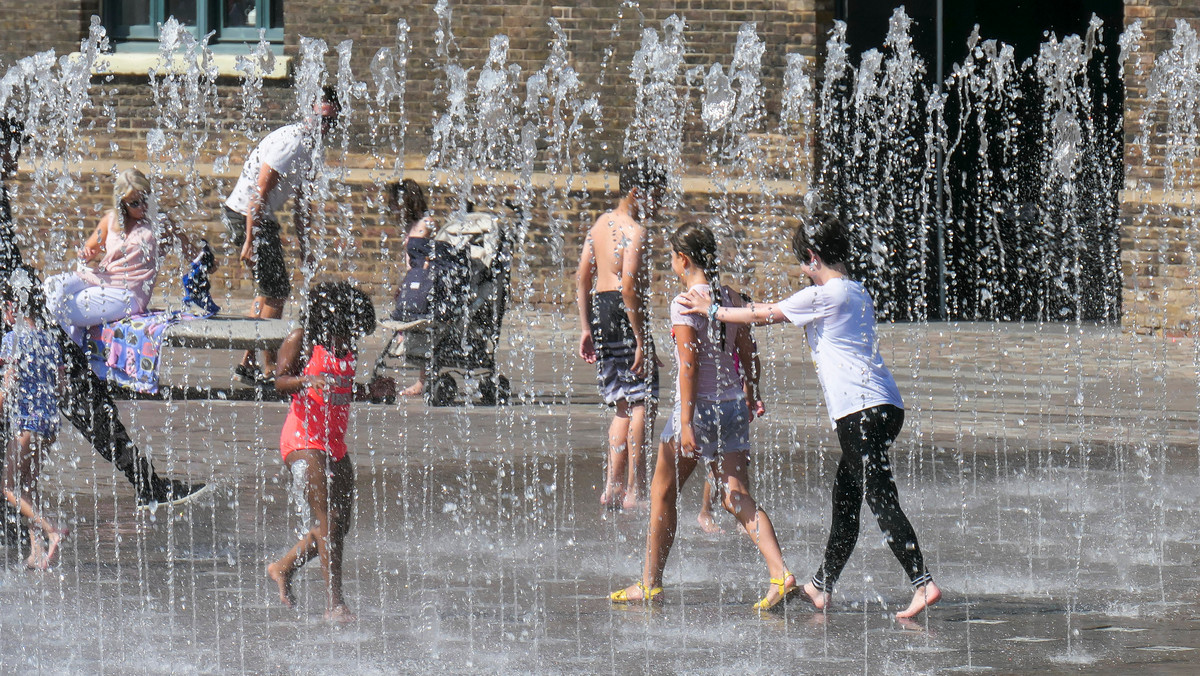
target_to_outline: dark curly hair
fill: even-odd
[[[347,338],[351,344],[374,331],[376,324],[375,309],[369,296],[350,282],[320,282],[310,289],[301,319],[305,340],[308,345],[320,344],[328,347],[335,337]]]

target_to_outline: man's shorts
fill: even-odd
[[[751,449],[749,437],[749,412],[745,399],[741,398],[722,402],[696,401],[692,424],[698,454],[706,461],[715,461],[720,454],[736,452],[747,452]],[[663,442],[673,441],[678,445],[681,428],[681,406],[677,401],[674,410],[667,422],[660,438]]]
[[[268,298],[287,299],[291,291],[290,279],[284,260],[284,254],[280,236],[281,225],[271,216],[262,216],[260,220],[254,245],[254,262],[252,270],[256,295]],[[231,242],[239,252],[245,241],[246,216],[224,206],[223,218]]]
[[[606,404],[613,405],[623,400],[632,404],[648,400],[657,401],[659,394],[659,376],[657,362],[652,360],[646,363],[643,376],[635,375],[632,370],[636,351],[636,341],[619,291],[607,291],[594,294],[591,321],[593,340],[597,354],[597,368],[600,393]]]

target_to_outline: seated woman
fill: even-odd
[[[429,292],[428,276],[435,223],[428,211],[427,201],[421,186],[411,178],[389,185],[389,206],[399,222],[406,230],[405,248],[408,271],[397,295],[397,312],[403,310],[405,305],[414,302],[420,304],[429,302],[427,298],[407,299],[410,294],[423,296]],[[404,336],[404,351],[408,362],[419,366],[418,381],[400,392],[404,396],[418,396],[423,395],[427,373],[428,335],[411,333]],[[409,288],[415,280],[417,285],[414,290]]]
[[[120,172],[115,181],[113,201],[114,205],[101,219],[96,229],[79,251],[77,271],[56,275],[46,280],[48,316],[58,322],[75,343],[81,345],[89,327],[145,312],[153,291],[162,254],[160,244],[172,245],[178,242],[186,261],[195,256],[197,249],[169,216],[159,213],[155,222],[151,220],[151,185],[146,176],[135,167]],[[103,256],[94,270],[86,266],[101,252]]]

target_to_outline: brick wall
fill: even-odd
[[[0,0],[0,71],[6,70],[17,59],[52,48],[60,55],[77,51],[81,40],[87,35],[91,15],[98,13],[101,0],[40,0],[33,2],[22,0]]]
[[[566,34],[572,67],[580,74],[586,92],[598,91],[605,111],[601,129],[586,129],[591,171],[614,169],[634,106],[629,67],[644,26],[656,28],[676,11],[687,19],[688,65],[729,64],[741,22],[753,20],[764,43],[763,74],[769,130],[775,127],[786,53],[799,52],[815,59],[832,19],[832,0],[692,0],[676,3],[648,3],[640,11],[611,0],[556,4],[538,0],[523,3],[451,2],[456,59],[476,77],[496,33],[509,36],[509,62],[521,66],[520,95],[524,96],[524,79],[544,65],[553,33],[547,22],[557,20]],[[49,275],[62,270],[74,247],[107,204],[112,168],[134,165],[167,179],[161,205],[192,231],[206,233],[212,242],[223,241],[217,219],[220,196],[226,194],[244,157],[260,134],[295,118],[295,94],[290,81],[266,81],[261,119],[243,121],[240,81],[231,77],[218,80],[209,138],[198,150],[195,179],[184,179],[180,156],[147,158],[147,132],[158,125],[152,90],[145,76],[93,77],[92,102],[84,121],[91,154],[67,194],[50,185],[33,186],[28,171],[19,178],[16,210],[27,249]],[[374,91],[369,63],[379,48],[395,45],[397,20],[404,17],[411,27],[406,100],[408,126],[403,164],[419,169],[428,150],[432,124],[446,98],[432,93],[441,73],[434,35],[439,23],[431,2],[410,2],[285,0],[285,53],[296,56],[301,35],[320,37],[329,45],[327,64],[332,79],[337,69],[335,46],[346,38],[354,40],[353,72]],[[396,117],[385,118],[382,128],[371,129],[361,117],[351,131],[350,153],[331,152],[331,164],[379,170],[373,175],[359,171],[326,209],[329,222],[347,223],[343,234],[326,233],[333,267],[366,283],[377,299],[389,298],[400,272],[400,234],[381,212],[380,186],[397,175],[387,170],[395,160],[385,148],[373,154],[372,139],[383,138]],[[570,302],[575,260],[584,228],[615,198],[594,180],[588,189],[550,195],[538,187],[528,240],[518,263],[530,269],[526,279],[514,280],[515,292],[536,302]],[[787,232],[794,224],[794,185],[769,203],[711,193],[707,187],[689,188],[680,196],[681,206],[662,220],[665,228],[691,218],[707,219],[740,199],[755,201],[757,209],[727,230],[744,244],[734,276],[765,294],[780,270],[754,264],[778,261]],[[62,53],[73,51],[86,32],[90,14],[100,11],[100,0],[50,0],[51,11],[13,0],[0,0],[0,56],[6,63],[52,46]],[[216,282],[216,294],[241,300],[251,295],[244,275],[228,256]],[[697,129],[687,129],[685,173],[705,178],[722,170],[708,166]],[[178,296],[178,281],[165,273],[160,293]],[[434,191],[435,210],[447,214],[449,195]],[[773,158],[782,154],[778,137],[764,135]],[[665,256],[657,262],[659,281],[669,270]],[[513,192],[511,186],[499,186],[492,193]],[[40,206],[48,202],[57,204],[49,213]],[[353,243],[344,245],[346,231]]]
[[[678,202],[650,225],[653,252],[649,259],[654,271],[656,293],[665,298],[676,290],[665,249],[665,234],[679,223],[694,219],[715,224],[724,233],[726,282],[749,291],[755,298],[776,297],[797,280],[799,272],[788,250],[791,234],[796,226],[799,196],[783,192],[767,198],[754,190],[714,200],[707,190],[693,189],[672,196]],[[351,278],[361,282],[378,304],[389,305],[403,271],[402,232],[382,208],[381,186],[356,172],[341,186],[342,197],[325,205],[314,233],[324,251],[320,275]],[[568,306],[573,302],[575,269],[583,235],[602,211],[613,205],[617,197],[597,180],[593,188],[570,191],[534,186],[536,197],[524,244],[515,253],[512,293],[520,301]],[[20,241],[27,258],[48,276],[70,269],[74,251],[111,203],[111,181],[101,172],[84,171],[69,200],[61,199],[62,185],[34,183],[23,173],[12,188],[14,216]],[[214,297],[239,313],[252,294],[247,275],[239,266],[218,217],[220,198],[227,190],[231,176],[207,177],[198,185],[188,183],[178,174],[154,175],[161,207],[194,236],[203,236],[218,248],[221,267],[214,279]],[[178,281],[183,263],[173,255],[166,260],[155,296],[155,306],[178,302],[182,292]],[[302,284],[294,233],[283,212],[285,248],[296,293]],[[451,212],[453,195],[433,189],[430,202],[437,215]],[[498,197],[517,193],[516,185],[493,186]],[[500,205],[482,208],[507,216],[512,213]],[[730,218],[731,211],[750,215]],[[343,217],[347,206],[352,218]]]
[[[1171,49],[1177,21],[1185,20],[1195,27],[1200,26],[1200,4],[1165,0],[1125,0],[1126,24],[1140,19],[1144,35],[1139,55],[1126,64],[1125,154],[1126,184],[1122,199],[1122,269],[1124,280],[1123,325],[1135,331],[1195,332],[1198,306],[1195,251],[1200,243],[1191,192],[1200,186],[1200,173],[1194,159],[1176,165],[1171,192],[1163,192],[1166,180],[1167,150],[1162,105],[1151,111],[1147,87],[1155,58]],[[1153,112],[1159,123],[1149,130],[1142,127],[1148,113]],[[1145,133],[1146,143],[1138,142]]]

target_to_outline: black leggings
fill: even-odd
[[[915,588],[932,580],[925,567],[915,532],[900,506],[887,451],[903,426],[904,410],[892,405],[880,405],[837,419],[837,432],[842,451],[833,491],[833,511],[832,524],[823,564],[814,577],[812,582],[819,590],[831,592],[854,548],[859,534],[859,517],[865,489],[867,502],[890,546]]]

